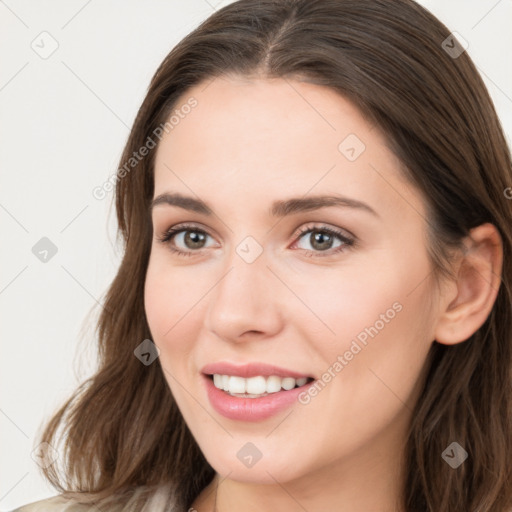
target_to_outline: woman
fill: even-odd
[[[506,192],[512,184],[511,157],[489,95],[464,48],[436,18],[411,0],[241,0],[219,10],[175,47],[156,71],[125,148],[116,179],[116,207],[126,251],[99,323],[100,368],[51,419],[39,441],[55,447],[58,428],[65,428],[66,469],[50,463],[43,473],[62,495],[17,510],[194,511],[262,510],[447,512],[512,510],[512,394],[511,385],[512,341],[512,204]]]

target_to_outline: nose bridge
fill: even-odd
[[[281,319],[281,309],[278,302],[278,281],[267,267],[268,262],[263,252],[252,260],[251,247],[242,242],[232,253],[231,257],[226,262],[225,270],[212,291],[206,322],[208,328],[222,338],[226,339],[235,340],[248,331],[257,331],[268,335],[275,334],[280,327]]]

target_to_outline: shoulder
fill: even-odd
[[[101,507],[101,511],[97,505],[92,504],[78,503],[61,495],[54,496],[24,505],[9,512],[175,512],[184,508],[179,506],[176,494],[172,485],[165,484],[155,488],[137,487],[129,499],[127,503],[121,504],[116,500],[115,496],[108,499],[106,504]]]
[[[97,512],[97,507],[73,503],[69,500],[59,495],[27,504],[15,509],[10,512],[90,512]]]

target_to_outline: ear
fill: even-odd
[[[503,246],[501,237],[494,224],[486,223],[470,230],[470,234],[464,241],[466,250],[458,263],[457,279],[448,286],[448,292],[441,296],[441,307],[435,332],[435,340],[442,344],[451,345],[465,341],[475,333],[485,322],[491,311],[496,299],[501,281],[501,277],[503,257]]]

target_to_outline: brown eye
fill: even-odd
[[[302,230],[297,236],[298,240],[303,239],[309,244],[312,249],[308,249],[307,247],[298,247],[303,249],[312,256],[323,256],[323,254],[316,254],[318,253],[327,252],[327,256],[344,250],[354,244],[354,239],[348,237],[342,233],[326,226],[314,226]],[[337,239],[339,242],[336,246],[333,245]]]
[[[186,230],[181,232],[185,233],[184,234],[183,241],[187,248],[194,249],[202,249],[207,235],[205,233],[197,231]]]
[[[160,237],[159,236],[158,241],[168,246],[169,249],[179,255],[184,255],[191,256],[194,252],[198,252],[205,247],[205,242],[209,234],[195,226],[180,225],[176,227],[170,228]]]

